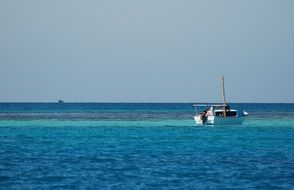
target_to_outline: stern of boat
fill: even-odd
[[[196,125],[203,125],[204,124],[202,118],[201,120],[201,116],[200,115],[196,115],[195,114],[194,119],[196,123]]]
[[[196,125],[213,125],[214,123],[215,116],[209,116],[207,117],[205,122],[201,119],[201,115],[197,115],[193,117],[195,118],[194,119],[196,123]]]

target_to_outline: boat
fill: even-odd
[[[226,102],[225,96],[224,77],[222,77],[222,92],[223,104],[194,104],[195,109],[196,113],[194,116],[194,119],[197,125],[241,125],[248,114],[248,113],[244,111],[240,112],[238,110],[229,108],[231,107]],[[203,112],[199,112],[199,108],[202,108]]]
[[[64,103],[64,101],[62,100],[58,100],[59,105],[60,104]]]
[[[241,125],[248,114],[248,113],[244,111],[240,112],[239,111],[235,109],[231,109],[227,103],[225,106],[225,112],[223,106],[225,105],[219,104],[205,105],[201,104],[195,105],[196,113],[194,119],[197,125]],[[205,108],[203,112],[199,112],[199,107],[204,108]]]

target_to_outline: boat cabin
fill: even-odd
[[[229,117],[233,117],[236,116],[234,117],[238,116],[238,114],[236,110],[226,110],[226,116]],[[223,115],[223,110],[215,110],[214,113],[215,116],[222,117]]]

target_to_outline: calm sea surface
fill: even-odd
[[[232,107],[247,111],[250,115],[241,126],[222,126],[196,127],[193,118],[194,110],[192,104],[147,104],[136,103],[132,104],[96,103],[0,103],[0,189],[288,189],[294,189],[294,104],[231,104]]]

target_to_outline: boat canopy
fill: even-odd
[[[193,104],[194,107],[223,107],[224,105],[224,104]],[[228,104],[225,104],[226,105],[224,106],[228,106]]]

